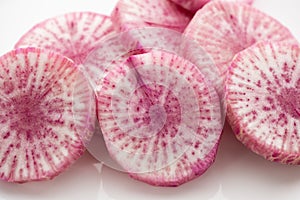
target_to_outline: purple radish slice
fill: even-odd
[[[279,41],[294,42],[296,41],[288,29],[271,17],[252,7],[246,4],[231,2],[214,1],[207,4],[197,12],[183,34],[195,40],[211,55],[222,75],[219,80],[224,84],[230,63],[235,54],[260,41]]]
[[[95,119],[92,114],[95,112],[94,96],[93,92],[86,79],[72,61],[60,55],[43,50],[32,48],[17,49],[6,54],[0,57],[0,104],[1,108],[0,119],[1,126],[0,137],[0,179],[10,182],[23,182],[45,180],[53,178],[65,170],[76,160],[82,155],[85,149],[85,145],[91,137],[92,126]]]
[[[221,109],[218,95],[214,89],[207,83],[197,67],[188,61],[174,54],[154,50],[148,53],[130,56],[123,64],[113,66],[103,80],[101,90],[97,93],[98,105],[98,115],[100,124],[107,147],[112,157],[135,179],[157,186],[178,186],[204,173],[214,161],[223,125],[221,121]]]
[[[213,0],[170,0],[173,2],[188,10],[192,12],[195,12],[202,8],[203,6]],[[250,5],[253,4],[254,0],[229,0],[227,1],[240,2],[246,3]],[[219,0],[222,1],[226,1],[224,0]]]
[[[238,139],[250,149],[254,152],[269,160],[286,164],[300,164],[300,135],[299,131],[300,117],[300,105],[299,101],[300,89],[300,47],[297,45],[278,43],[270,43],[262,42],[239,53],[232,62],[227,82],[228,92],[227,100],[228,106],[228,116],[231,125]]]
[[[114,31],[110,18],[106,16],[100,14],[89,12],[74,12],[48,19],[36,25],[30,30],[19,40],[15,46],[16,48],[20,47],[31,46],[47,49],[57,52],[71,59],[78,64],[82,63],[85,59],[88,53],[94,49],[98,41],[107,35],[113,33]]]
[[[119,0],[112,13],[111,18],[115,26],[116,30],[120,32],[129,30],[130,29],[144,27],[148,26],[161,27],[172,29],[177,31],[182,32],[188,24],[192,17],[192,14],[183,9],[172,2],[168,0],[142,0]]]

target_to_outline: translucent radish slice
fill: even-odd
[[[148,52],[154,50],[158,50],[176,54],[191,62],[198,67],[201,72],[205,75],[207,81],[211,82],[213,84],[219,80],[220,73],[211,58],[205,50],[199,46],[196,42],[176,31],[165,28],[151,27],[142,28],[134,29],[107,37],[100,42],[95,50],[91,52],[83,64],[83,68],[93,87],[96,92],[100,90],[102,86],[101,84],[103,77],[105,77],[111,66],[115,64],[124,62],[129,56]],[[225,92],[223,89],[221,92],[220,99],[225,96]],[[109,47],[110,51],[106,51]],[[223,86],[219,86],[220,89]]]
[[[93,92],[85,78],[75,65],[68,59],[59,55],[42,50],[31,48],[25,49],[18,49],[8,53],[0,58],[0,105],[1,109],[0,118],[1,127],[0,132],[0,179],[12,182],[24,182],[40,180],[51,179],[63,171],[82,155],[84,151],[86,142],[90,139],[93,128],[95,107],[94,103],[95,101]]]
[[[170,0],[173,2],[177,4],[190,11],[195,12],[202,8],[203,6],[213,0]],[[246,3],[250,5],[253,4],[254,0],[218,0],[220,1],[224,1],[241,2]]]
[[[290,31],[276,20],[256,9],[246,4],[231,2],[215,1],[208,4],[197,12],[193,19],[184,32],[184,36],[192,38],[198,42],[213,58],[222,75],[220,78],[224,83],[227,71],[231,61],[235,54],[260,41],[277,41],[296,42]]]
[[[89,55],[83,65],[83,68],[93,87],[97,94],[101,90],[103,79],[114,65],[121,64],[129,58],[130,56],[149,52],[154,50],[158,50],[178,55],[196,65],[200,71],[204,74],[207,81],[212,83],[219,79],[219,73],[210,57],[199,45],[188,38],[184,37],[179,32],[164,28],[148,27],[147,28],[135,29],[117,34],[106,38],[100,42],[98,47]],[[88,151],[97,159],[101,162],[110,167],[117,170],[125,170],[112,159],[109,160],[110,156],[105,154],[108,150],[103,151],[103,143],[102,134],[94,134],[92,144],[88,146]],[[225,96],[225,91],[219,98],[219,102],[222,108],[221,112],[222,114],[222,124],[224,124],[226,107],[224,96]],[[106,51],[109,47],[110,51]]]
[[[15,46],[16,48],[20,47],[31,46],[48,49],[59,53],[71,59],[76,63],[82,63],[86,57],[89,52],[94,49],[100,39],[109,34],[114,32],[113,28],[112,23],[109,17],[100,14],[89,12],[74,12],[48,19],[36,25],[30,30],[19,40]]]
[[[238,139],[254,152],[269,160],[279,162],[286,164],[300,164],[300,111],[300,104],[299,100],[300,92],[300,47],[296,45],[290,45],[279,43],[260,43],[238,54],[232,63],[228,79],[228,117],[235,133]]]
[[[172,29],[181,32],[183,31],[193,16],[190,13],[168,0],[161,1],[161,0],[124,0],[120,0],[117,4],[111,15],[111,18],[115,26],[118,31],[124,31],[135,28],[148,26],[161,27]]]
[[[100,124],[107,147],[112,157],[133,177],[153,185],[168,186],[176,186],[184,183],[202,174],[213,162],[223,126],[221,119],[221,109],[218,95],[210,85],[206,83],[204,77],[194,65],[180,57],[169,53],[154,50],[148,53],[130,56],[126,62],[121,65],[114,65],[103,80],[102,87],[97,96],[98,102],[98,115]]]

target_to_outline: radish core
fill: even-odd
[[[300,93],[299,89],[291,88],[287,88],[282,90],[280,95],[277,96],[277,98],[282,109],[283,109],[284,113],[288,113],[291,116],[296,119],[300,119]],[[282,118],[286,118],[287,117],[283,114]]]

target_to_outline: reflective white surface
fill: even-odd
[[[175,200],[179,199],[202,200],[265,200],[300,199],[300,166],[286,166],[269,162],[252,153],[236,140],[227,126],[223,136],[215,164],[201,177],[178,188],[157,188],[131,179],[125,174],[103,167],[87,153],[66,172],[50,181],[21,184],[15,184],[0,182],[0,200],[45,200],[49,199],[80,200],[84,199],[93,200],[99,199],[103,200],[110,199],[120,200],[129,199],[170,199]],[[36,23],[50,17],[72,11],[84,11],[88,10],[107,14],[111,12],[116,0],[57,0],[47,1],[29,0],[25,1],[17,0],[0,0],[0,55],[10,50],[20,37],[24,33]],[[289,27],[296,37],[300,39],[299,9],[300,3],[294,0],[257,0],[254,6],[268,13]]]

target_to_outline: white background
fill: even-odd
[[[110,199],[122,200],[127,199],[168,199],[175,200],[179,199],[216,200],[267,200],[300,199],[300,166],[286,166],[269,162],[250,152],[234,138],[228,126],[223,136],[215,164],[201,177],[178,188],[157,188],[131,179],[125,174],[103,167],[87,153],[66,172],[51,181],[21,184],[15,184],[0,182],[0,200],[35,200],[48,199],[81,200],[85,199],[92,200],[99,199],[103,200]],[[94,11],[108,15],[112,10],[116,0],[53,0],[49,1],[29,0],[0,0],[0,55],[10,50],[20,37],[24,33],[36,23],[50,17],[72,11]],[[277,19],[290,28],[296,37],[300,40],[300,2],[293,0],[256,0],[255,7],[259,8]]]

